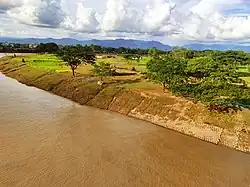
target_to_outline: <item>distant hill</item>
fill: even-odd
[[[52,43],[57,43],[59,45],[73,45],[80,44],[81,42],[77,40],[69,38],[56,39],[52,38],[12,38],[4,37],[0,37],[0,42],[16,43],[27,44],[32,44],[47,43],[54,42]]]
[[[199,51],[206,50],[217,50],[221,51],[232,50],[240,50],[248,52],[250,52],[250,46],[235,45],[225,44],[201,44],[197,43],[195,44],[191,44],[185,45],[182,47],[186,48]]]
[[[11,43],[12,43],[35,44],[53,42],[53,43],[57,43],[59,45],[75,45],[79,44],[84,45],[88,45],[92,44],[99,45],[105,47],[110,47],[117,48],[121,47],[130,48],[135,48],[148,49],[154,47],[155,47],[160,50],[171,50],[172,48],[171,46],[160,43],[162,42],[154,41],[132,40],[121,39],[111,40],[78,40],[70,38],[63,38],[59,39],[51,38],[20,38],[4,37],[0,37],[0,43],[6,42]],[[222,51],[229,50],[240,50],[248,52],[250,52],[250,46],[235,45],[227,44],[207,44],[196,43],[192,44],[188,44],[181,47],[199,51],[206,50],[218,50]]]
[[[148,49],[154,47],[155,47],[160,50],[171,50],[172,48],[171,46],[162,44],[162,43],[155,41],[150,41],[134,40],[130,40],[119,39],[115,40],[93,40],[87,41],[94,44],[99,45],[106,47],[112,47],[116,48],[120,47],[131,48],[135,48]],[[85,40],[84,42],[86,42]]]
[[[172,48],[171,46],[165,45],[159,42],[155,41],[151,41],[133,40],[126,40],[122,39],[112,40],[84,40],[82,41],[74,39],[68,38],[57,39],[51,38],[12,38],[0,37],[0,42],[18,43],[27,44],[33,44],[46,43],[51,42],[56,43],[59,45],[77,45],[75,44],[88,45],[92,44],[99,45],[105,47],[110,47],[117,48],[121,47],[130,48],[135,48],[148,49],[154,47],[155,47],[160,50],[171,50]]]

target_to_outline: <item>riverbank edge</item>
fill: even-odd
[[[94,82],[90,82],[81,79],[71,78],[62,74],[54,72],[48,72],[43,70],[30,67],[25,64],[6,61],[0,61],[0,71],[7,76],[13,78],[22,83],[28,86],[33,86],[71,100],[81,104],[115,112],[128,116],[153,123],[154,124],[190,136],[218,145],[223,145],[246,153],[250,153],[250,128],[242,125],[242,113],[230,114],[232,119],[238,123],[234,128],[229,129],[217,126],[216,123],[221,123],[222,121],[218,116],[212,117],[207,112],[204,106],[200,104],[196,104],[183,98],[178,98],[171,95],[165,96],[163,97],[136,90],[128,90],[115,85],[109,85],[101,87]]]

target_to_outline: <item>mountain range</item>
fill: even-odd
[[[171,50],[172,48],[171,46],[162,44],[162,43],[156,41],[152,41],[132,40],[117,39],[115,40],[82,40],[82,41],[70,38],[54,39],[56,38],[12,38],[0,37],[0,43],[8,42],[9,43],[13,43],[32,44],[47,43],[51,42],[56,43],[59,45],[75,45],[79,44],[84,45],[88,45],[92,44],[99,45],[105,47],[110,47],[117,48],[121,47],[130,48],[137,48],[146,49],[150,48],[155,47],[160,50]]]
[[[70,38],[63,38],[59,39],[51,38],[22,38],[4,37],[0,37],[0,43],[8,42],[9,43],[35,44],[43,43],[47,43],[51,42],[56,43],[59,45],[77,45],[75,44],[88,45],[92,44],[99,45],[105,47],[111,47],[116,48],[120,47],[131,48],[137,48],[146,49],[150,48],[155,47],[160,50],[170,50],[173,48],[169,45],[166,45],[160,42],[156,41],[131,40],[120,39],[112,40],[94,40],[96,39],[88,40],[78,40]],[[220,51],[229,50],[240,50],[248,52],[250,52],[250,46],[237,45],[225,44],[207,44],[196,43],[192,44],[188,44],[179,47],[182,47],[190,49],[199,51],[204,50],[222,50]]]
[[[194,43],[196,44],[191,44],[185,45],[182,47],[189,49],[200,51],[205,50],[217,50],[221,51],[232,50],[239,50],[247,52],[250,52],[250,46],[237,45],[227,44],[204,44]]]

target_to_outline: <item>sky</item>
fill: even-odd
[[[175,45],[190,43],[235,43],[245,44],[250,43],[250,0],[0,0],[0,36],[19,37],[44,37],[63,38],[68,37],[82,40],[89,39],[114,39],[118,38],[148,40],[156,40],[166,44]]]

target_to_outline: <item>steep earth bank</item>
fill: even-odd
[[[0,71],[4,74],[15,79],[24,84],[42,89],[82,104],[112,111],[136,118],[148,121],[160,126],[177,131],[181,133],[195,137],[211,143],[223,145],[245,152],[250,152],[250,116],[249,111],[243,111],[236,113],[227,114],[211,113],[201,104],[196,104],[183,98],[176,97],[170,94],[160,96],[133,89],[126,89],[119,85],[112,84],[101,87],[93,80],[85,78],[73,78],[63,73],[50,72],[28,66],[24,63],[11,62],[7,56],[0,60]]]

